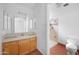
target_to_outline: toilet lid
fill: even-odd
[[[66,48],[75,49],[77,49],[77,46],[75,44],[69,43],[67,45],[66,43]]]

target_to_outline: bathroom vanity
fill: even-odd
[[[36,49],[37,49],[37,39],[36,35],[30,35],[26,36],[22,36],[13,38],[8,38],[4,40],[3,41],[3,54],[6,55],[24,55],[29,53]]]

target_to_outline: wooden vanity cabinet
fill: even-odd
[[[19,54],[22,55],[26,54],[30,52],[30,40],[28,39],[23,39],[19,41]]]
[[[32,38],[23,39],[16,41],[9,42],[3,43],[3,54],[6,55],[24,55],[29,53],[37,48],[37,41],[36,37],[32,37]]]
[[[36,37],[34,37],[30,39],[30,51],[32,51],[36,49],[37,47],[37,42]]]
[[[6,55],[18,55],[18,45],[17,41],[13,41],[15,42],[11,42],[3,43],[3,54]]]

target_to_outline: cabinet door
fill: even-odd
[[[18,55],[18,42],[6,42],[8,43],[3,43],[3,54],[6,55]]]
[[[36,49],[37,49],[37,41],[36,37],[32,37],[30,41],[30,51],[32,51]]]
[[[30,47],[29,49],[30,45],[30,40],[28,39],[22,39],[24,40],[20,40],[19,43],[19,54],[21,55],[29,53],[30,49],[29,51]]]

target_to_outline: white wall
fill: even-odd
[[[45,4],[36,4],[34,10],[34,18],[35,18],[37,22],[37,26],[36,33],[37,31],[38,41],[37,46],[40,51],[45,54],[47,54],[47,16],[46,18],[47,14],[47,13],[46,9],[47,11],[46,6]]]
[[[79,3],[73,4],[75,3],[71,4],[70,4],[66,7],[62,7],[58,8],[59,12],[59,35],[61,35],[63,37],[59,39],[62,39],[63,41],[63,39],[64,38],[64,40],[67,38],[70,37],[68,38],[73,39],[71,40],[77,43],[79,42]],[[79,44],[78,43],[78,45],[79,45]]]
[[[0,4],[0,54],[2,54],[2,36],[3,24],[3,6],[4,5]]]

